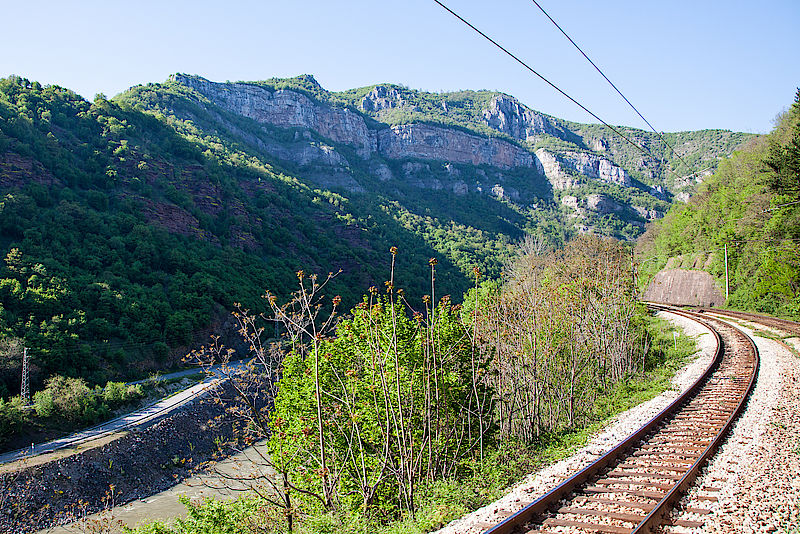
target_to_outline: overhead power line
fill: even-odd
[[[567,33],[563,29],[545,10],[536,0],[531,0],[539,9],[556,27],[583,56],[612,87],[620,96],[650,128],[681,162],[685,165],[687,169],[691,170],[691,166],[684,160],[666,140],[661,133],[656,130],[652,125],[621,91],[605,74],[595,63]]]
[[[517,56],[489,36],[455,12],[439,0],[432,0],[437,4],[495,46],[554,89],[612,131],[644,154],[649,156],[654,159],[659,159],[654,155],[645,147],[637,143],[632,140],[618,129],[605,121],[563,90],[546,78]],[[678,176],[674,171],[666,170]]]

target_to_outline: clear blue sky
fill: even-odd
[[[386,2],[380,0],[212,1],[199,0],[79,1],[31,1],[3,3],[4,24],[0,36],[0,76],[18,74],[33,80],[68,87],[90,99],[99,92],[112,96],[135,84],[162,81],[173,72],[195,73],[216,81],[253,80],[310,73],[328,90],[340,90],[383,82],[399,83],[421,90],[493,89],[512,94],[534,109],[574,121],[593,122],[591,118],[501,53],[430,0]],[[717,128],[754,132],[768,132],[777,113],[790,105],[800,81],[800,0],[701,0],[645,1],[539,0],[543,7],[584,49],[658,130],[672,131]],[[647,128],[529,0],[447,0],[448,4],[609,122]]]

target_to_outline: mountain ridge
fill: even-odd
[[[329,140],[351,145],[362,159],[376,153],[390,159],[417,159],[476,165],[487,165],[501,169],[516,167],[533,167],[558,191],[577,190],[578,195],[558,194],[556,200],[569,196],[562,206],[570,207],[580,200],[569,216],[580,221],[574,225],[578,231],[595,228],[591,220],[586,226],[579,223],[598,204],[585,201],[586,194],[595,193],[592,181],[597,180],[627,189],[638,189],[639,207],[629,201],[631,219],[651,220],[663,214],[668,200],[674,197],[686,201],[699,181],[693,174],[678,176],[674,170],[667,171],[667,165],[681,160],[635,156],[618,148],[626,144],[614,136],[600,135],[596,126],[570,123],[527,108],[508,94],[485,91],[466,91],[439,94],[418,92],[388,83],[335,93],[327,92],[309,75],[291,79],[275,79],[257,82],[216,83],[197,76],[175,74],[169,80],[195,90],[219,104],[228,104],[229,111],[272,126],[309,128]],[[701,135],[712,136],[710,155],[695,160],[709,164],[702,170],[706,176],[715,165],[717,156],[726,154],[752,135],[710,129],[704,132],[682,132],[670,134],[673,144],[693,147],[694,152],[681,155],[685,161],[710,146],[696,140]],[[320,110],[320,105],[327,106],[345,128],[332,129],[333,120],[313,124],[314,113],[303,115],[302,110]],[[627,134],[637,139],[654,154],[659,154],[653,147],[658,139],[655,134],[623,127]],[[256,93],[263,89],[261,103],[276,100],[269,110],[258,109]],[[456,124],[449,116],[458,108],[457,117],[471,117],[467,123]],[[634,238],[643,228],[641,220],[636,231],[616,237]],[[610,198],[620,204],[619,197],[629,196],[616,191]],[[491,190],[495,184],[482,183],[481,191]],[[300,101],[285,91],[311,99]],[[361,187],[349,181],[352,191],[360,191]],[[619,209],[601,214],[618,216]],[[453,183],[452,187],[463,190],[465,185]],[[383,167],[379,173],[389,176]],[[439,142],[429,142],[438,136]]]

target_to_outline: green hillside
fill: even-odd
[[[344,270],[330,289],[352,305],[370,285],[380,285],[388,274],[390,245],[402,248],[400,280],[415,294],[423,293],[427,281],[427,259],[438,254],[419,237],[422,232],[444,232],[451,224],[432,219],[421,224],[411,215],[389,214],[379,203],[353,202],[337,194],[316,189],[236,149],[207,150],[203,141],[176,131],[167,120],[139,111],[130,105],[99,98],[91,104],[69,90],[14,77],[0,81],[0,243],[5,261],[0,269],[0,335],[21,338],[31,350],[35,384],[55,373],[85,377],[97,383],[116,377],[131,378],[171,366],[180,360],[193,340],[204,341],[211,328],[217,332],[236,301],[258,310],[266,287],[281,295],[292,283],[296,269],[319,272]],[[0,360],[0,396],[18,390],[20,362],[16,353]],[[440,283],[459,295],[469,282],[447,257],[440,258]],[[407,228],[398,220],[408,218]]]
[[[728,306],[800,319],[800,195],[800,90],[791,108],[781,116],[774,130],[767,137],[754,140],[720,164],[714,175],[708,178],[689,202],[675,204],[665,218],[657,223],[640,238],[637,248],[645,280],[665,265],[669,257],[682,256],[706,265],[724,288],[724,251],[727,244],[729,263],[730,297]]]

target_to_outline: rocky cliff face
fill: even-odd
[[[555,189],[561,190],[573,188],[582,183],[582,177],[598,180],[603,182],[616,184],[623,187],[630,187],[632,183],[630,176],[624,169],[605,158],[589,153],[568,151],[557,155],[545,149],[540,149],[535,152],[538,167],[551,183]]]
[[[275,82],[217,83],[195,76],[175,75],[172,80],[195,91],[197,101],[231,132],[269,156],[301,167],[304,176],[324,187],[369,194],[370,188],[354,166],[372,176],[378,183],[395,184],[399,181],[415,188],[450,192],[456,196],[481,194],[519,205],[519,209],[542,208],[542,199],[576,222],[577,231],[593,231],[601,218],[611,216],[633,236],[646,221],[660,217],[675,193],[687,198],[691,184],[678,181],[679,190],[671,191],[666,183],[645,184],[631,176],[631,160],[637,177],[657,175],[647,158],[618,160],[612,141],[591,125],[577,125],[534,111],[507,94],[463,92],[453,96],[414,92],[401,86],[382,85],[341,93],[328,93],[309,77],[302,77],[301,86]],[[293,136],[255,134],[239,127],[236,120],[225,119],[226,112],[274,129],[295,129]],[[510,183],[504,173],[513,173]],[[608,188],[616,192],[609,197]]]
[[[380,130],[370,130],[363,117],[346,108],[336,108],[313,100],[298,92],[286,90],[275,91],[245,83],[222,84],[191,76],[176,75],[175,80],[193,89],[221,108],[264,124],[285,128],[301,128],[311,130],[332,141],[354,147],[361,158],[368,159],[374,154],[393,159],[429,159],[476,165],[487,165],[505,169],[516,167],[532,167],[534,158],[530,152],[504,140],[481,137],[457,130],[424,124],[404,124]],[[403,106],[403,100],[396,91],[379,86],[363,99],[364,109],[377,110]],[[290,157],[299,164],[319,157],[318,150],[303,150]]]
[[[507,95],[497,95],[482,112],[483,119],[486,125],[519,140],[530,140],[543,133],[558,136],[561,131],[552,122],[549,116],[538,113],[523,106],[515,99]]]
[[[407,103],[400,92],[395,88],[383,86],[377,86],[360,100],[360,110],[367,112],[379,112],[385,110],[401,107],[406,107]]]
[[[194,76],[175,75],[175,80],[195,90],[213,103],[226,110],[261,123],[286,128],[302,128],[312,130],[335,142],[353,146],[363,158],[368,158],[376,149],[376,132],[368,128],[363,117],[346,108],[335,108],[320,104],[298,92],[285,90],[272,91],[267,88],[245,83],[226,84],[213,82]]]
[[[503,169],[518,167],[532,167],[534,158],[531,153],[506,141],[480,137],[457,130],[422,124],[405,124],[393,126],[378,133],[378,151],[382,156],[392,159],[419,158],[475,165],[487,165]]]

